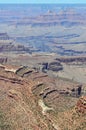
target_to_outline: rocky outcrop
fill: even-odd
[[[48,71],[48,62],[44,63],[42,63],[42,72],[46,72],[47,69]]]
[[[35,70],[33,69],[28,68],[30,67],[25,66],[24,66],[20,68],[16,71],[16,74],[22,77],[27,77]]]
[[[86,114],[86,96],[82,96],[78,101],[76,107],[75,108],[77,113],[82,114]]]
[[[49,70],[56,71],[64,70],[63,69],[63,67],[60,62],[56,61],[54,61],[50,63],[46,62],[47,63],[42,63],[41,67],[42,65],[42,72],[45,72]]]
[[[7,52],[12,51],[10,52],[14,51],[12,52],[18,51],[18,53],[21,52],[26,52],[31,53],[30,49],[28,48],[30,47],[26,47],[23,45],[15,45],[11,42],[13,41],[4,41],[4,44],[3,43],[3,41],[1,41],[0,42],[2,42],[2,44],[0,44],[0,52]]]
[[[73,57],[67,58],[69,57],[65,58],[56,58],[57,61],[65,63],[76,62],[86,62],[86,57],[85,56],[83,57]]]
[[[48,70],[57,71],[63,70],[63,67],[60,62],[51,62],[48,67]]]
[[[0,33],[0,52],[5,52],[14,51],[18,51],[19,52],[24,51],[30,53],[31,53],[30,48],[29,47],[25,47],[25,46],[20,44],[16,45],[13,43],[15,41],[13,39],[9,37],[7,33]]]
[[[2,63],[4,64],[0,64],[0,68],[3,68],[6,72],[10,72],[17,73],[17,71],[23,68],[23,66],[9,65],[5,65],[6,61],[7,63],[7,57],[4,62],[4,58]]]
[[[55,84],[55,79],[49,77],[43,73],[41,72],[34,72],[34,71],[29,73],[29,68],[27,67],[22,67],[21,69],[19,65],[19,70],[15,73],[9,72],[5,70],[6,66],[6,64],[4,70],[1,66],[0,71],[0,110],[1,110],[6,113],[5,114],[9,125],[11,124],[11,129],[16,129],[14,130],[22,129],[20,130],[26,129],[24,128],[35,130],[33,129],[46,130],[58,130],[58,126],[59,127],[65,128],[65,129],[70,126],[70,122],[69,118],[75,120],[75,118],[71,112],[65,112],[68,111],[75,106],[75,105],[77,98],[72,96],[67,97],[68,92],[71,93],[78,90],[78,88],[83,87],[80,85],[78,85],[64,81],[60,79],[56,79],[58,85]],[[86,107],[86,97],[81,97],[77,103],[75,111],[76,116],[80,114],[76,114],[78,113],[85,113]],[[77,125],[77,121],[75,126],[75,124],[71,124],[71,129],[68,130],[72,130],[73,126],[76,127]],[[64,122],[66,125],[68,124],[68,126],[66,127],[64,126]],[[67,124],[66,123],[66,118],[67,120]],[[65,115],[63,114],[66,113]],[[16,126],[17,123],[17,128]]]
[[[26,129],[37,130],[55,130],[52,125],[47,118],[48,117],[44,117],[41,110],[41,106],[42,104],[43,108],[46,108],[46,111],[50,110],[50,108],[46,107],[42,102],[39,107],[38,102],[38,101],[34,94],[33,94],[31,89],[35,86],[35,81],[32,80],[32,77],[28,78],[28,79],[24,77],[25,78],[22,78],[14,73],[8,72],[7,72],[3,69],[1,70],[0,71],[0,128],[2,128],[1,123],[1,112],[5,113],[4,114],[4,119],[6,119],[5,123],[4,121],[2,121],[6,124],[2,127],[4,127],[4,129],[13,129],[17,130],[21,129],[22,130]],[[37,85],[37,82],[36,83]],[[45,113],[45,110],[44,111]]]
[[[83,91],[82,88],[83,90],[83,86],[80,84],[79,84],[74,87],[70,88],[66,88],[62,90],[58,90],[59,94],[61,94],[67,96],[76,97],[80,97],[82,95]]]

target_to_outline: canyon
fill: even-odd
[[[51,5],[47,4],[37,5],[21,5],[17,4],[12,5],[8,4],[9,5],[0,5],[0,130],[86,130],[86,5],[65,5],[67,4],[59,5]]]
[[[0,129],[9,129],[7,130],[16,129],[14,130],[22,129],[20,130],[28,129],[35,130],[33,129],[46,130],[44,129],[51,130],[61,130],[68,129],[72,130],[74,126],[74,130],[78,129],[82,129],[85,130],[85,125],[86,101],[86,96],[83,96],[79,99],[80,96],[83,95],[83,92],[86,88],[86,86],[78,84],[79,83],[72,83],[72,82],[60,79],[51,78],[43,73],[38,72],[35,70],[31,71],[29,70],[25,71],[25,68],[22,68],[18,66],[16,66],[16,72],[12,71],[12,68],[14,71],[14,66],[8,67],[11,68],[7,71],[5,68],[0,67]],[[82,91],[79,96],[78,89],[80,87],[82,87]],[[20,76],[18,75],[22,74],[23,74],[23,76],[24,77]],[[22,73],[26,72],[24,73],[26,74],[27,71],[27,76]]]

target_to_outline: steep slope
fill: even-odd
[[[7,72],[3,69],[0,69],[0,130],[11,130],[9,129],[22,130],[26,129],[33,130],[46,130],[44,129],[50,130],[55,129],[49,123],[49,121],[41,114],[40,107],[39,108],[37,101],[36,103],[36,98],[34,96],[31,91],[32,86],[36,85],[35,84],[35,82],[31,80],[28,80],[28,81],[19,77],[13,73],[11,72]]]
[[[16,68],[16,72],[12,71],[12,66],[7,66],[9,69],[9,71],[6,71],[6,64],[5,67],[0,66],[0,130],[14,130],[12,129],[19,130],[81,130],[79,129],[85,130],[86,124],[85,120],[86,116],[86,97],[82,97],[78,102],[78,97],[82,96],[80,95],[76,95],[79,84],[77,83],[73,83],[69,81],[65,81],[61,79],[56,79],[50,78],[47,74],[41,73],[35,70],[31,71],[26,67],[18,67],[18,68],[13,66],[13,68]],[[76,91],[74,96],[73,89],[77,90]]]

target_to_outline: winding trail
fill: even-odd
[[[43,101],[43,100],[40,99],[38,102],[39,105],[42,109],[42,114],[46,116],[48,118],[52,125],[54,129],[55,130],[61,130],[58,125],[58,124],[53,122],[48,116],[46,112],[48,111],[52,111],[50,110],[54,111],[55,110],[51,107],[46,106]]]
[[[46,115],[46,112],[51,110],[55,110],[53,108],[49,107],[44,104],[43,100],[40,99],[38,102],[39,106],[41,106],[42,110],[42,114],[45,115]]]

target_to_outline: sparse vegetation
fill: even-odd
[[[10,126],[6,120],[5,115],[4,116],[3,112],[0,111],[0,130],[11,130]]]
[[[7,5],[0,5],[0,130],[86,130],[86,55],[86,8],[85,10],[86,5],[74,5],[70,6],[64,5],[28,5],[18,6],[9,4]]]

